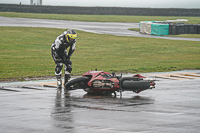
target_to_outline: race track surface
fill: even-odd
[[[35,81],[12,83],[0,83],[0,103],[1,107],[0,114],[0,129],[2,133],[25,133],[29,132],[34,133],[61,133],[65,132],[70,133],[148,133],[199,133],[200,127],[200,103],[199,105],[200,97],[200,72],[198,71],[183,72],[159,73],[141,74],[144,76],[152,78],[156,78],[156,88],[151,90],[147,90],[138,94],[128,91],[124,91],[121,99],[118,91],[116,96],[95,96],[89,95],[81,89],[68,92],[67,94],[61,93],[56,89],[56,80],[54,79],[46,81]],[[123,75],[127,77],[132,75]]]
[[[158,38],[174,40],[183,40],[196,41],[200,41],[200,39],[198,38],[187,38],[171,37],[161,36],[147,35],[139,33],[140,32],[132,31],[128,30],[128,28],[139,28],[139,24],[137,23],[124,23],[104,22],[89,22],[73,21],[61,20],[41,19],[20,18],[5,17],[0,17],[0,26],[8,26],[27,27],[44,27],[51,28],[74,29],[80,30],[88,32],[96,33],[101,34],[107,34],[119,36],[128,36],[141,37],[154,38]]]

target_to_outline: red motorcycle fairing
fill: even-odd
[[[134,77],[143,78],[147,78],[139,74],[135,74],[135,75],[132,76]]]
[[[113,92],[119,89],[119,81],[116,77],[112,77],[111,79],[111,74],[109,72],[99,71],[89,71],[85,73],[84,72],[83,77],[89,77],[91,78],[89,82],[86,84],[91,87],[96,91],[94,92],[98,92],[98,89],[100,93],[101,92],[104,90],[110,90],[108,91]],[[86,89],[85,91],[87,92],[91,92],[90,91]]]
[[[83,77],[91,77],[90,81],[88,83],[89,86],[93,85],[92,84],[92,82],[98,75],[103,74],[109,74],[111,73],[100,71],[89,71],[85,73],[84,72]]]

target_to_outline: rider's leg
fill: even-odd
[[[71,77],[71,73],[72,69],[71,65],[67,64],[66,66],[65,64],[65,72],[64,85],[65,87],[65,85],[69,80]]]
[[[55,72],[57,80],[57,88],[60,89],[62,88],[62,79],[61,79],[63,64],[61,63],[57,63],[55,68]]]
[[[71,74],[67,71],[65,71],[64,84],[64,85],[70,80],[71,76]]]
[[[69,60],[67,64],[65,64],[65,76],[64,87],[65,85],[69,80],[71,77],[72,66],[72,62]]]

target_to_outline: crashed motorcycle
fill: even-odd
[[[102,71],[89,71],[85,73],[82,76],[71,80],[65,84],[65,91],[73,90],[78,89],[82,89],[88,93],[88,94],[101,95],[110,95],[114,94],[116,97],[116,92],[120,92],[120,96],[122,96],[122,92],[125,91],[132,91],[136,93],[138,93],[145,90],[155,88],[155,80],[146,79],[146,78],[139,74],[136,74],[131,77],[123,77],[122,74],[120,76],[116,76],[116,74]]]

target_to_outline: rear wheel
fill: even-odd
[[[143,90],[149,89],[150,87],[150,82],[145,80],[136,81],[126,80],[122,82],[122,86],[123,90],[128,91],[132,91],[138,93]]]
[[[81,89],[85,89],[87,86],[87,82],[91,79],[88,77],[78,77],[80,78],[76,78],[71,80],[65,84],[65,88],[66,90]]]

